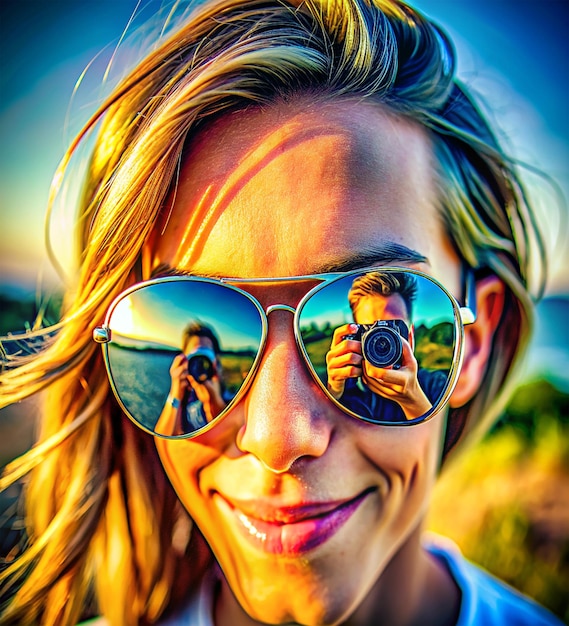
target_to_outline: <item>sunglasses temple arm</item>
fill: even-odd
[[[464,273],[464,306],[459,307],[460,315],[463,325],[473,324],[476,320],[477,315],[476,304],[476,283],[473,270],[471,268],[467,268]]]

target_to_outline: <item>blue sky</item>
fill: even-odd
[[[0,282],[32,289],[41,267],[50,280],[43,244],[43,219],[51,177],[67,144],[97,102],[97,82],[136,4],[136,0],[102,0],[86,3],[75,0],[53,0],[48,3],[35,0],[0,2]],[[459,75],[489,102],[511,152],[522,160],[549,173],[569,199],[569,2],[564,0],[417,0],[415,6],[442,24],[455,40],[459,54]],[[569,293],[569,246],[553,189],[534,176],[527,180],[532,194],[538,198],[549,237],[548,246],[555,261],[549,293]],[[65,262],[71,214],[63,211],[55,217],[53,236],[56,248]],[[89,62],[102,51],[70,107],[75,82]],[[141,3],[145,16],[162,3],[156,0]]]

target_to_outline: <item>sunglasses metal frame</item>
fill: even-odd
[[[463,288],[464,306],[460,305],[455,297],[437,280],[424,272],[406,267],[388,266],[372,266],[343,272],[283,277],[249,278],[217,278],[186,274],[174,274],[158,277],[135,284],[118,295],[109,306],[103,325],[95,328],[93,332],[93,341],[101,344],[105,366],[112,391],[121,408],[128,418],[144,431],[156,437],[167,439],[190,439],[209,431],[219,423],[243,397],[255,376],[264,352],[268,331],[268,316],[273,311],[284,310],[294,314],[293,327],[296,344],[312,377],[325,394],[326,398],[339,408],[342,412],[359,420],[379,426],[406,427],[428,421],[445,406],[456,384],[462,363],[464,336],[464,326],[476,322],[476,303],[475,280],[473,272],[469,267],[463,273]],[[300,316],[305,305],[313,295],[338,280],[351,276],[378,271],[390,273],[406,273],[424,278],[435,284],[448,298],[452,306],[456,340],[448,382],[445,392],[434,406],[423,416],[403,422],[391,422],[368,419],[353,412],[332,396],[316,372],[301,337]],[[178,435],[164,435],[148,428],[135,418],[123,402],[114,381],[107,347],[112,339],[109,323],[116,306],[127,296],[142,289],[161,283],[187,281],[202,282],[219,285],[238,292],[253,304],[259,312],[262,327],[260,340],[256,355],[249,371],[240,388],[221,413],[205,426],[195,431]],[[265,309],[255,297],[240,286],[295,283],[321,281],[306,292],[296,307],[285,304],[272,304]]]

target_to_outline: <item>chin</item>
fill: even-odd
[[[296,624],[304,626],[334,626],[344,623],[349,616],[350,612],[337,606],[330,606],[312,602],[303,598],[298,598],[295,602],[295,607],[287,607],[276,606],[271,603],[267,603],[262,606],[248,606],[247,611],[250,617],[265,624],[283,625]]]
[[[297,624],[305,626],[332,626],[345,622],[361,600],[342,575],[342,580],[327,580],[328,577],[314,573],[309,576],[298,577],[292,574],[287,578],[275,576],[273,585],[267,585],[267,578],[253,577],[246,581],[241,577],[229,582],[236,600],[251,618],[267,624]]]

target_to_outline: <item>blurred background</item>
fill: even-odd
[[[538,308],[538,324],[520,384],[503,418],[485,439],[447,468],[438,487],[428,527],[454,539],[468,556],[514,586],[531,595],[569,622],[569,332],[569,248],[567,201],[569,193],[569,1],[560,0],[419,0],[413,4],[444,27],[457,46],[459,77],[474,89],[491,115],[509,152],[524,165],[519,166],[544,228],[552,267],[545,296]],[[67,145],[94,109],[102,94],[100,85],[114,51],[135,10],[134,26],[141,23],[163,4],[158,0],[99,0],[92,4],[69,0],[0,2],[0,334],[25,330],[48,295],[51,299],[46,318],[56,319],[62,283],[48,261],[44,241],[44,216],[51,179]],[[34,401],[24,406],[12,406],[0,411],[0,467],[25,450],[33,441]],[[72,201],[59,206],[52,219],[51,236],[61,266],[69,272],[72,255]],[[6,493],[0,507],[8,509],[3,521],[12,514],[15,490]],[[120,43],[121,58],[128,58],[128,40]],[[6,532],[0,538],[0,549],[14,537]],[[120,77],[118,60],[112,71]],[[74,88],[87,67],[78,89]]]

